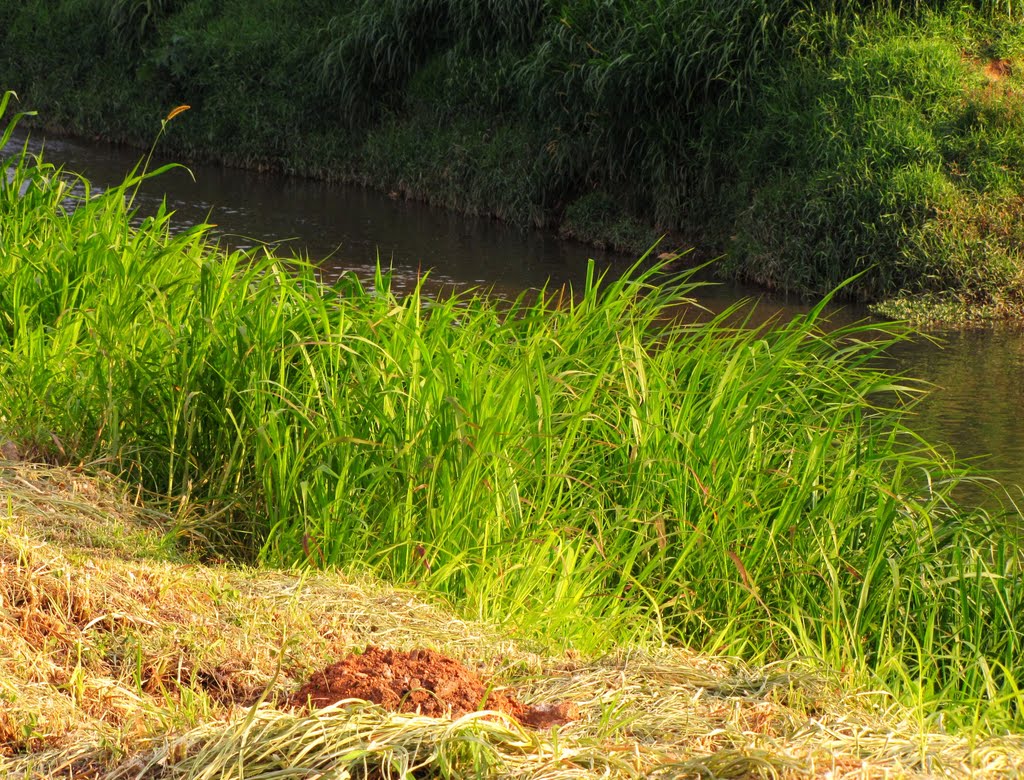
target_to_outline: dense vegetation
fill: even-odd
[[[189,531],[208,550],[279,564],[359,566],[445,594],[466,613],[498,621],[548,646],[597,651],[629,639],[667,639],[762,660],[809,655],[890,687],[899,697],[962,722],[1021,723],[1022,552],[1005,529],[1016,520],[964,510],[952,498],[964,476],[903,427],[899,413],[878,406],[899,384],[871,362],[899,334],[860,326],[824,332],[817,312],[767,331],[730,326],[728,314],[704,325],[669,324],[690,283],[654,285],[650,272],[502,307],[480,297],[458,296],[442,302],[392,294],[383,275],[367,287],[350,278],[324,288],[305,265],[286,265],[269,255],[218,252],[200,228],[172,235],[165,212],[128,226],[136,176],[101,194],[41,161],[17,153],[0,183],[0,430],[37,457],[106,465],[154,492],[204,509]]]
[[[867,268],[846,293],[877,302],[904,294],[966,304],[995,314],[1017,312],[1024,298],[1021,269],[1024,126],[1019,62],[1024,50],[1022,13],[1008,0],[875,2],[788,0],[369,0],[345,4],[288,0],[0,0],[0,87],[13,88],[52,125],[148,145],[156,118],[181,102],[194,108],[166,139],[176,153],[356,180],[474,213],[492,214],[515,223],[557,225],[565,235],[642,250],[664,229],[730,250],[724,271],[768,285],[821,293]]]

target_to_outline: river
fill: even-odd
[[[145,185],[135,203],[142,212],[152,211],[163,197],[176,213],[176,224],[213,223],[225,243],[242,249],[266,243],[286,254],[306,256],[320,265],[328,278],[349,270],[370,277],[378,259],[391,269],[396,286],[409,287],[426,270],[433,289],[478,287],[506,297],[534,287],[581,284],[589,257],[612,273],[623,271],[633,260],[534,231],[525,233],[491,220],[466,217],[360,188],[286,176],[200,165],[171,171]],[[891,368],[935,386],[914,412],[911,426],[925,438],[948,445],[960,458],[975,459],[986,471],[1011,486],[1024,485],[1024,329],[999,329],[939,333],[896,346],[891,352]],[[43,144],[46,160],[85,175],[95,187],[119,182],[141,157],[139,150],[77,139],[49,138]],[[719,284],[702,289],[699,302],[715,311],[744,299],[755,303],[758,317],[788,316],[808,310],[808,304],[739,285]],[[868,312],[852,305],[833,309],[829,316],[842,321],[863,319]],[[32,139],[29,147],[37,151],[41,143]]]

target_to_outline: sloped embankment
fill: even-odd
[[[87,477],[78,471],[10,461],[0,464],[0,724],[0,776],[15,778],[224,777],[305,777],[328,771],[387,776],[458,774],[525,777],[754,776],[889,777],[923,775],[1007,776],[1024,770],[1024,741],[1019,737],[970,741],[924,730],[878,696],[843,690],[840,683],[795,664],[750,668],[730,659],[699,656],[679,648],[623,648],[607,658],[540,657],[482,624],[463,621],[403,590],[343,574],[248,569],[190,561],[179,552],[190,528],[184,513],[175,520],[148,508],[120,482]],[[290,705],[289,698],[328,664],[372,645],[394,649],[391,658],[422,647],[412,658],[443,653],[489,681],[489,696],[517,695],[525,705],[570,702],[577,720],[539,732],[498,713],[469,712],[454,720],[349,700],[316,709]]]

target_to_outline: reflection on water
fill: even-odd
[[[264,243],[276,247],[279,254],[315,258],[329,278],[347,270],[371,278],[378,256],[383,266],[392,268],[395,283],[407,289],[426,271],[435,284],[461,287],[484,286],[507,296],[527,288],[583,282],[588,257],[594,257],[602,268],[625,270],[631,259],[555,239],[542,232],[523,233],[491,220],[468,218],[419,203],[391,199],[364,188],[200,164],[172,170],[144,184],[135,203],[142,214],[153,213],[163,197],[176,215],[175,221],[182,225],[206,222],[217,225],[216,232],[230,247],[247,249]],[[97,189],[119,183],[143,153],[115,145],[52,137],[42,142],[30,135],[29,146],[34,152],[43,147],[45,159],[86,176]],[[167,162],[154,160],[151,169]]]
[[[348,269],[370,278],[378,255],[385,266],[392,266],[396,286],[408,287],[427,269],[434,286],[481,287],[511,297],[526,289],[570,283],[580,289],[589,256],[613,274],[625,270],[633,259],[603,253],[538,232],[524,234],[493,221],[463,217],[415,203],[394,200],[362,188],[210,166],[194,166],[192,172],[176,169],[145,185],[135,203],[143,213],[152,212],[164,196],[181,226],[210,221],[226,243],[242,249],[266,242],[284,253],[310,257],[322,265],[328,278]],[[927,439],[949,443],[962,458],[984,457],[984,466],[1011,484],[1024,485],[1024,334],[1008,332],[971,332],[945,334],[941,347],[923,338],[897,346],[892,352],[893,369],[934,384],[936,388],[915,410],[912,425]],[[119,182],[141,157],[139,151],[69,139],[48,139],[45,143],[45,159],[85,175],[98,188]],[[699,302],[713,312],[721,311],[742,299],[761,300],[750,321],[758,324],[772,317],[786,318],[809,310],[807,305],[770,296],[749,288],[718,284],[699,290]],[[865,318],[866,312],[853,306],[829,314],[838,325]],[[30,140],[30,148],[38,150],[41,144]]]
[[[987,471],[1011,484],[1024,485],[1024,332],[969,331],[944,333],[937,344],[921,339],[896,346],[892,352],[895,364],[907,373],[933,384],[936,388],[915,411],[913,427],[926,438],[950,443],[961,458],[969,458]]]

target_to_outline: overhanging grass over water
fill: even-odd
[[[732,328],[723,317],[695,327],[663,324],[691,284],[653,285],[647,272],[609,283],[593,280],[575,296],[546,296],[500,309],[484,297],[463,295],[440,302],[391,294],[382,275],[370,287],[351,279],[323,288],[308,268],[267,257],[216,252],[201,228],[172,236],[164,212],[130,229],[126,205],[138,178],[69,207],[67,178],[22,156],[3,164],[10,173],[0,188],[0,426],[21,445],[73,462],[103,461],[155,492],[204,503],[210,514],[191,530],[217,550],[256,555],[267,565],[361,566],[444,593],[466,613],[498,620],[549,645],[599,651],[625,639],[663,638],[759,659],[811,654],[855,673],[873,673],[903,698],[962,717],[1021,722],[1018,667],[1024,606],[1018,546],[987,515],[957,507],[949,495],[962,476],[922,442],[910,447],[898,414],[875,408],[870,399],[895,383],[870,363],[892,338],[859,326],[823,333],[816,312],[767,332]]]

